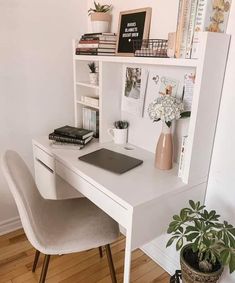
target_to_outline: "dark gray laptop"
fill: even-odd
[[[126,155],[122,154],[103,148],[88,154],[79,157],[79,160],[86,162],[93,165],[118,174],[121,174],[134,168],[143,163],[143,161]]]

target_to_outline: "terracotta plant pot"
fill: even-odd
[[[110,32],[110,27],[112,16],[110,14],[106,13],[98,12],[96,12],[91,14],[92,29],[93,33],[101,33]]]
[[[155,167],[162,170],[169,170],[172,168],[173,164],[172,165],[173,151],[173,144],[171,130],[171,126],[170,128],[164,123],[162,123],[162,131],[158,140],[155,156]]]
[[[182,282],[185,283],[216,283],[219,279],[223,271],[223,268],[220,264],[220,267],[216,271],[209,273],[200,272],[189,265],[186,261],[184,257],[185,252],[187,249],[191,249],[191,244],[187,245],[181,250],[180,258],[182,277]]]

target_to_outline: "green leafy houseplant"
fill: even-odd
[[[124,129],[128,128],[129,124],[129,122],[120,120],[119,121],[115,121],[114,124],[115,128],[118,129]]]
[[[207,211],[204,206],[199,201],[195,203],[194,201],[190,200],[189,203],[189,207],[181,209],[180,214],[173,216],[173,220],[169,225],[167,232],[172,235],[167,244],[167,247],[176,241],[176,249],[177,251],[181,250],[186,242],[191,243],[190,248],[191,252],[197,257],[199,271],[206,273],[212,272],[215,265],[219,263],[219,265],[224,266],[228,265],[231,273],[235,270],[235,228],[226,221],[220,223],[219,219],[220,215],[216,214],[216,210]]]
[[[96,67],[95,62],[90,62],[89,64],[88,62],[88,66],[89,68],[91,73],[96,73]]]
[[[89,15],[94,12],[105,13],[111,10],[112,6],[113,5],[102,5],[99,3],[97,1],[97,4],[95,0],[94,3],[95,8],[90,8],[88,11],[88,15]]]

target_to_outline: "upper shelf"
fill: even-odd
[[[197,67],[198,61],[197,59],[190,59],[162,58],[142,57],[131,57],[111,56],[100,56],[80,55],[74,55],[74,59],[76,60],[83,61],[94,61],[107,62],[136,64],[155,65],[177,66],[188,67]]]

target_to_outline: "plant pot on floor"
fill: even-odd
[[[96,12],[91,14],[92,32],[95,33],[101,33],[110,32],[110,28],[111,20],[112,16],[110,14],[106,13],[98,12]]]
[[[185,283],[216,283],[219,279],[223,271],[223,269],[222,265],[218,262],[217,263],[214,267],[212,271],[213,272],[208,273],[200,272],[198,268],[197,254],[192,252],[191,244],[187,245],[181,249],[180,258],[181,267],[182,275],[182,282]]]

